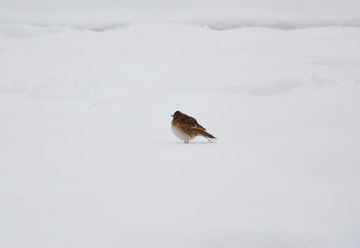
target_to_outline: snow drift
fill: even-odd
[[[220,31],[205,27],[173,24],[139,24],[102,32],[62,27],[38,27],[0,24],[0,246],[9,248],[40,247],[210,247],[232,248],[237,247],[359,247],[360,195],[360,96],[360,29],[353,27],[323,27],[289,30],[260,27],[252,27]],[[186,146],[170,132],[171,115],[176,109],[195,117],[218,138],[218,143],[210,143],[199,137]]]

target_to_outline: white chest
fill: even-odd
[[[171,129],[175,136],[180,139],[186,141],[184,140],[188,140],[192,139],[192,137],[181,131],[176,127],[174,126],[172,126]]]

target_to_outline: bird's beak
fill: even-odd
[[[173,115],[170,116],[173,117]]]

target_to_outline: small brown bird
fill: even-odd
[[[211,133],[206,132],[206,129],[199,124],[198,123],[195,118],[194,118],[183,113],[179,111],[177,111],[172,115],[171,115],[173,118],[172,123],[172,127],[171,129],[175,136],[182,140],[184,140],[184,143],[189,143],[189,141],[199,135],[204,137],[211,141],[211,142],[216,141],[217,138],[210,134]]]

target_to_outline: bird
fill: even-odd
[[[179,111],[177,111],[172,115],[173,119],[171,125],[171,129],[175,136],[180,139],[184,141],[184,143],[189,143],[189,141],[197,136],[202,136],[206,138],[211,142],[213,142],[217,140],[218,139],[206,131],[206,129],[198,123],[196,119],[183,113]]]

